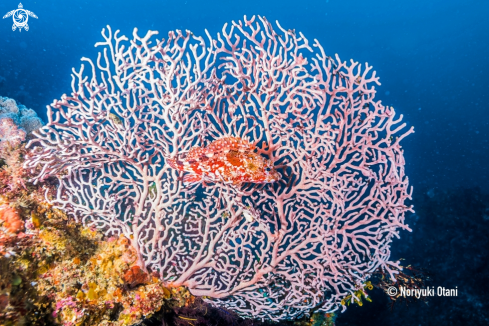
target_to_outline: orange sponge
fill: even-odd
[[[6,205],[1,205],[0,208],[0,218],[3,222],[3,226],[6,228],[9,233],[18,233],[24,230],[24,223],[19,214],[18,211]]]

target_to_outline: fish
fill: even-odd
[[[123,124],[121,119],[118,115],[111,113],[109,113],[109,118],[113,123],[117,125],[121,125]]]
[[[227,136],[217,139],[205,147],[193,147],[188,152],[173,159],[169,158],[167,162],[171,168],[188,173],[183,176],[184,183],[217,182],[231,183],[237,185],[244,183],[272,183],[278,181],[281,177],[279,173],[275,170],[272,162],[255,152],[256,147],[247,140],[236,137]]]

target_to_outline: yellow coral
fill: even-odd
[[[59,234],[55,231],[50,231],[45,229],[40,231],[39,236],[45,243],[46,245],[50,246],[54,246],[57,250],[62,251],[67,248],[66,247],[66,238]]]
[[[354,291],[353,295],[350,294],[341,300],[341,304],[344,305],[349,305],[351,301],[355,303],[359,306],[363,306],[362,296],[366,301],[372,302],[371,298],[368,295],[365,291],[365,289],[367,289],[372,290],[373,288],[371,281],[366,281],[358,290]]]
[[[79,301],[83,301],[85,298],[85,293],[84,295],[83,291],[79,290],[76,296],[76,299]]]
[[[191,300],[191,295],[185,287],[175,289],[165,286],[155,275],[146,275],[144,284],[135,284],[134,289],[124,287],[123,275],[132,268],[137,260],[137,256],[128,239],[122,236],[117,239],[112,238],[106,241],[101,241],[103,235],[93,230],[79,227],[70,221],[65,221],[62,213],[51,213],[52,220],[43,220],[41,230],[35,234],[38,243],[27,255],[18,258],[17,266],[22,266],[22,269],[32,269],[33,277],[25,284],[36,283],[33,287],[40,298],[44,298],[44,303],[32,302],[37,312],[56,311],[55,321],[60,324],[115,326],[135,324],[161,308],[165,303],[174,306],[182,306]],[[31,218],[36,219],[42,215],[47,216],[49,207],[31,209]],[[112,322],[114,308],[119,310],[122,306],[122,313],[118,314],[118,320]],[[34,263],[29,261],[35,257]],[[64,222],[59,224],[61,218]]]
[[[31,214],[31,220],[35,228],[39,228],[41,224],[41,221],[39,213],[33,212]]]

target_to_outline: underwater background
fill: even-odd
[[[262,15],[272,22],[278,20],[284,28],[302,32],[310,41],[317,39],[331,56],[337,53],[344,60],[352,59],[361,63],[367,62],[374,67],[382,85],[378,87],[376,98],[386,105],[393,106],[416,131],[403,141],[407,174],[414,189],[413,205],[416,213],[407,215],[407,223],[414,232],[401,232],[401,239],[392,243],[393,259],[405,258],[405,263],[424,269],[431,279],[426,284],[458,289],[458,297],[431,297],[428,303],[397,304],[392,310],[388,305],[388,299],[376,290],[372,291],[373,302],[351,307],[336,320],[337,325],[485,325],[489,322],[489,74],[489,1],[446,1],[352,1],[348,0],[298,1],[151,1],[24,1],[23,6],[37,15],[39,19],[29,18],[29,31],[11,31],[12,18],[0,20],[0,96],[10,97],[35,111],[46,122],[46,105],[70,90],[72,67],[80,68],[80,57],[96,58],[97,49],[92,45],[102,40],[100,32],[107,24],[128,36],[136,26],[142,34],[149,29],[159,31],[161,36],[174,29],[189,30],[198,35],[204,35],[206,29],[212,34],[219,32],[224,23],[242,19],[243,15]],[[4,0],[0,2],[0,16],[18,7],[18,1]]]

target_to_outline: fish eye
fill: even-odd
[[[271,170],[270,166],[269,168],[268,166],[266,169],[267,172],[270,172]]]

